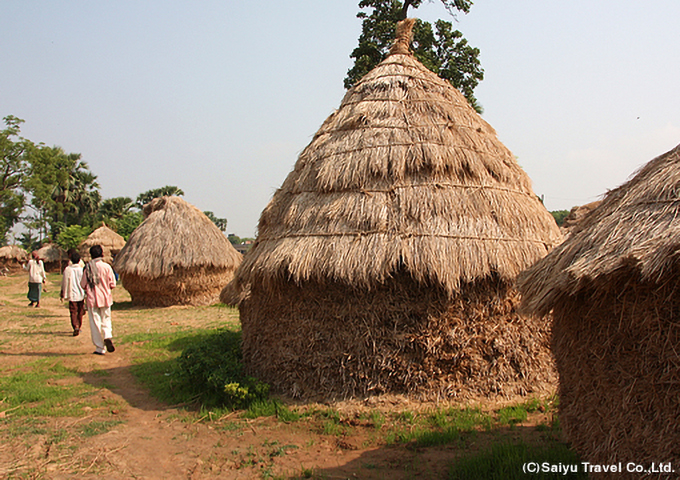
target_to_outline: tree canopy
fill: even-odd
[[[102,199],[97,176],[90,169],[79,153],[68,153],[61,147],[35,143],[20,136],[20,126],[25,121],[9,114],[4,118],[5,128],[0,131],[0,247],[8,243],[11,230],[19,223],[23,224],[23,231],[17,232],[15,238],[28,250],[36,249],[47,239],[67,249],[75,247],[94,230],[104,223],[126,239],[143,221],[142,207],[155,198],[174,195],[183,196],[185,191],[176,186],[168,185],[142,192],[134,199],[124,196]],[[222,232],[227,228],[227,219],[217,217],[210,211],[204,212]]]
[[[430,70],[446,80],[463,93],[475,110],[481,113],[482,109],[474,95],[474,90],[482,79],[484,74],[479,59],[479,50],[470,46],[460,31],[454,30],[451,21],[437,20],[434,25],[417,19],[413,31],[412,51],[417,59]],[[358,45],[349,56],[355,60],[354,65],[348,72],[344,82],[346,88],[350,88],[387,56],[395,38],[396,24],[405,17],[409,6],[417,9],[422,4],[422,0],[408,0],[403,4],[398,0],[361,0],[358,5],[362,9],[370,9],[370,14],[362,10],[356,16],[363,19],[362,32],[358,40]],[[468,13],[473,2],[469,0],[441,0],[451,14],[458,12]]]
[[[158,198],[165,196],[183,196],[184,192],[176,186],[165,186],[160,188],[152,189],[138,195],[136,202],[137,207],[141,210],[145,205],[153,200],[153,199]]]
[[[25,196],[23,190],[27,175],[28,165],[28,152],[32,146],[31,142],[19,136],[20,125],[25,121],[10,115],[3,118],[6,128],[0,132],[0,245],[4,245],[7,240],[7,235],[10,230],[19,220],[25,205]]]

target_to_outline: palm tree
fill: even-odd
[[[164,196],[183,196],[184,194],[183,190],[176,186],[165,186],[160,188],[150,190],[146,192],[139,194],[136,200],[136,205],[141,211],[145,205],[155,198],[158,198]]]
[[[99,215],[104,219],[108,218],[117,220],[123,218],[135,205],[132,199],[128,197],[113,197],[115,198],[106,199],[102,201],[99,207]]]

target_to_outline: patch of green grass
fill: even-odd
[[[3,400],[3,409],[8,415],[17,416],[81,416],[83,412],[82,407],[87,406],[81,401],[97,392],[97,388],[78,381],[69,382],[70,379],[75,379],[79,377],[78,372],[67,368],[56,361],[48,359],[44,359],[22,365],[21,369],[13,371],[7,375],[0,377],[0,396]]]
[[[528,474],[523,471],[523,466],[528,462],[533,462],[540,465],[544,462],[554,465],[560,463],[566,465],[580,464],[580,458],[564,444],[554,441],[545,445],[537,446],[531,446],[525,443],[499,443],[494,445],[489,449],[474,455],[465,456],[452,465],[447,478],[451,480],[475,480],[479,479],[494,480],[503,480],[526,479]],[[565,478],[565,475],[550,473],[539,473],[531,474],[530,478],[538,480],[560,478]],[[571,473],[567,478],[588,479],[587,475],[579,469],[578,473]]]
[[[374,427],[377,431],[381,429],[385,422],[385,417],[381,412],[376,410],[372,410],[369,415],[372,423]]]
[[[416,417],[414,413],[409,411],[402,411],[404,412],[399,412],[397,415],[397,419],[399,422],[403,422],[409,425],[413,425],[415,422]]]
[[[320,432],[325,435],[338,436],[346,435],[349,429],[342,424],[342,419],[340,413],[334,409],[329,408],[313,412],[312,414],[316,419],[321,421]]]
[[[242,417],[245,418],[252,419],[260,417],[273,416],[284,422],[293,422],[299,420],[303,415],[289,408],[278,400],[271,399],[267,400],[254,402],[243,412]]]
[[[503,424],[514,425],[526,421],[528,417],[528,410],[521,405],[519,406],[507,407],[499,410],[497,413],[497,419],[499,423]]]

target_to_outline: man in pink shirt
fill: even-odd
[[[90,248],[91,261],[86,264],[80,285],[85,289],[92,340],[96,348],[94,354],[104,355],[105,351],[114,352],[115,348],[112,341],[111,306],[113,302],[111,290],[117,285],[112,267],[103,261],[103,252],[101,246],[95,245]]]

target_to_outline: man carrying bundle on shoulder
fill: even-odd
[[[92,260],[85,265],[84,272],[80,285],[85,289],[92,340],[96,348],[93,354],[104,355],[105,351],[114,352],[115,348],[112,341],[111,307],[113,303],[112,290],[116,285],[113,269],[103,261],[103,251],[101,246],[95,245],[90,248],[90,253]]]

